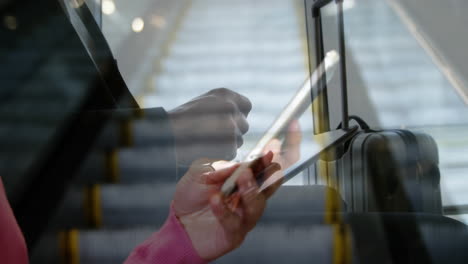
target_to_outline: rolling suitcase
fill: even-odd
[[[344,35],[343,0],[305,0],[307,12],[311,12],[313,23],[307,30],[316,38],[311,42],[317,45],[310,50],[315,52],[316,62],[322,60],[326,51],[323,38],[322,17],[321,9],[332,3],[337,5],[338,47],[340,56],[341,90],[341,124],[338,128],[347,129],[352,120],[360,125],[362,131],[341,146],[324,153],[315,167],[318,176],[324,179],[326,184],[337,189],[345,200],[347,214],[342,215],[350,222],[344,222],[340,216],[328,217],[328,222],[339,227],[337,237],[341,239],[335,250],[337,256],[342,256],[336,263],[427,263],[437,263],[437,249],[431,246],[432,242],[451,243],[451,237],[442,237],[443,223],[434,223],[434,235],[429,239],[424,229],[426,225],[419,217],[434,213],[440,221],[449,221],[450,219],[442,216],[441,194],[439,185],[440,177],[438,165],[438,152],[436,143],[430,136],[423,133],[400,129],[390,130],[372,130],[360,117],[348,115],[346,63],[346,52]],[[325,91],[314,103],[314,134],[321,134],[332,130],[329,115],[329,102],[328,95]],[[339,205],[330,199],[329,206],[339,210]],[[352,237],[356,243],[351,247],[347,241]],[[348,252],[355,252],[353,260]],[[444,253],[449,252],[453,255],[454,250],[445,250]],[[340,107],[334,103],[333,107]],[[314,64],[311,60],[312,69]]]
[[[323,154],[316,166],[317,175],[321,175],[326,184],[339,190],[345,201],[349,212],[417,212],[441,214],[442,210],[440,187],[440,175],[438,165],[438,150],[435,141],[427,134],[400,129],[390,130],[372,130],[360,117],[348,115],[346,63],[346,54],[343,12],[343,0],[305,0],[307,12],[312,12],[313,26],[309,25],[309,34],[313,36],[312,46],[308,48],[315,53],[315,60],[309,61],[312,67],[324,59],[329,47],[325,46],[324,36],[331,33],[324,31],[324,26],[330,22],[323,22],[321,9],[335,2],[337,7],[336,21],[330,24],[336,24],[338,37],[336,45],[331,48],[339,50],[340,60],[341,118],[342,122],[339,128],[348,129],[350,121],[356,121],[361,127],[362,131],[343,146]],[[314,103],[314,134],[321,134],[332,130],[329,114],[330,95],[325,88]],[[340,106],[332,105],[336,109]]]

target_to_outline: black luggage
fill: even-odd
[[[316,172],[326,184],[336,188],[344,198],[349,212],[419,212],[441,214],[442,210],[440,187],[440,175],[438,165],[438,151],[436,143],[430,136],[423,133],[404,130],[371,130],[363,120],[356,116],[349,117],[347,95],[346,56],[343,10],[343,0],[305,0],[307,12],[311,12],[313,23],[309,24],[308,32],[313,38],[308,49],[315,55],[315,60],[310,60],[311,70],[322,61],[329,49],[335,49],[339,51],[340,57],[340,82],[331,85],[339,86],[341,93],[341,104],[336,105],[336,100],[329,100],[333,95],[333,88],[324,89],[322,93],[316,97],[314,104],[314,134],[320,134],[333,130],[330,120],[329,109],[341,110],[342,128],[347,129],[351,120],[356,121],[361,127],[362,131],[343,147],[324,153],[316,166]],[[330,20],[330,8],[334,3],[337,7],[336,19]],[[327,21],[322,21],[321,8],[327,8]],[[338,36],[337,41],[330,41],[330,33]]]
[[[340,192],[347,204],[348,210],[352,212],[416,212],[436,214],[442,214],[442,206],[440,188],[440,174],[438,166],[438,148],[432,137],[424,133],[405,130],[384,130],[380,131],[370,130],[365,123],[361,123],[363,131],[350,141],[346,147],[343,157],[335,161],[322,161],[322,166],[329,166],[328,171],[336,172],[337,184]]]
[[[362,131],[342,146],[323,153],[320,160],[315,166],[316,174],[324,180],[326,184],[339,190],[346,203],[346,217],[371,215],[376,228],[372,229],[364,217],[346,224],[340,216],[327,215],[327,222],[339,227],[337,234],[339,247],[334,249],[339,258],[335,263],[375,263],[376,260],[385,263],[431,263],[437,259],[434,254],[438,251],[430,246],[437,239],[436,235],[428,239],[423,230],[424,226],[417,218],[417,214],[439,214],[440,219],[449,220],[441,215],[442,211],[440,188],[440,175],[438,165],[438,152],[436,143],[430,136],[423,133],[399,129],[391,130],[373,130],[358,116],[349,116],[348,109],[346,65],[346,54],[343,11],[343,0],[306,0],[306,12],[311,12],[313,26],[308,24],[308,32],[315,38],[309,51],[314,51],[315,63],[323,60],[329,47],[325,47],[324,36],[331,32],[324,32],[323,25],[336,24],[338,40],[331,48],[340,51],[340,79],[338,85],[341,89],[341,104],[328,98],[333,96],[333,89],[325,89],[314,103],[314,133],[319,134],[328,132],[334,129],[330,123],[329,105],[335,109],[341,108],[341,124],[338,128],[348,129],[351,119],[359,124]],[[323,23],[321,9],[327,7],[328,18],[333,2],[337,8],[336,20]],[[332,198],[326,205],[336,211],[340,207]],[[435,224],[436,234],[442,232],[443,225]],[[358,238],[352,247],[348,242],[351,236]],[[454,249],[444,250],[444,254],[453,255]],[[353,261],[350,252],[354,252],[357,259]],[[449,242],[446,237],[442,238],[443,244]],[[314,69],[314,60],[309,62]],[[408,217],[400,217],[404,213]]]

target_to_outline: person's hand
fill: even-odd
[[[254,176],[262,171],[263,177],[267,178],[280,168],[278,164],[272,162],[273,152],[268,152],[260,161],[261,166],[256,166],[254,173],[251,169],[246,169],[237,182],[239,189],[233,197],[239,198],[229,201],[222,196],[220,192],[222,184],[236,170],[239,165],[214,171],[211,166],[204,165],[207,161],[198,161],[193,163],[190,169],[177,185],[173,206],[174,212],[186,230],[198,255],[209,262],[239,247],[249,231],[253,229],[263,213],[268,198],[275,192],[277,187],[268,188],[261,193]]]
[[[239,94],[224,88],[219,88],[211,91],[196,98],[191,101],[176,108],[169,112],[169,116],[172,124],[176,143],[176,151],[179,164],[191,164],[195,159],[206,158],[221,160],[229,160],[234,158],[237,150],[243,143],[242,137],[248,130],[249,126],[246,119],[252,107],[249,99]]]
[[[266,187],[270,187],[271,185],[278,186],[282,184],[284,176],[284,170],[290,167],[300,159],[300,144],[302,140],[302,135],[299,123],[297,120],[293,120],[289,126],[285,138],[283,142],[277,139],[270,141],[264,149],[264,153],[273,152],[274,154],[273,162],[280,164],[281,170],[277,172],[270,177],[262,184],[261,189]]]

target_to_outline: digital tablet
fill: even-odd
[[[224,195],[228,195],[232,193],[236,190],[236,182],[243,170],[247,169],[253,161],[262,155],[264,149],[270,141],[281,136],[286,130],[291,121],[297,119],[308,109],[315,98],[321,93],[333,76],[340,59],[338,53],[334,50],[327,53],[323,61],[313,73],[311,77],[306,80],[270,127],[249,153],[243,161],[241,166],[232,174],[224,184],[221,191]],[[338,133],[330,134],[325,142],[320,152],[333,145],[341,142],[344,137],[340,131],[335,131]],[[314,154],[308,157],[316,156]]]
[[[313,150],[313,153],[308,155],[301,159],[292,166],[285,170],[284,173],[277,178],[272,177],[268,178],[265,182],[262,182],[260,188],[260,192],[266,189],[279,181],[285,182],[294,177],[304,170],[311,166],[319,159],[321,154],[331,148],[342,144],[356,135],[359,131],[358,126],[354,126],[347,129],[342,129],[336,130],[318,135],[314,139],[319,145],[318,149]]]

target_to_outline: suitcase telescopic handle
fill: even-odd
[[[339,47],[338,51],[341,59],[340,62],[341,92],[342,114],[342,127],[345,129],[349,128],[348,92],[347,85],[346,51],[344,27],[343,2],[345,0],[315,0],[312,6],[312,16],[314,20],[316,30],[315,31],[316,53],[317,61],[322,61],[325,55],[324,48],[323,33],[320,9],[334,1],[336,2],[338,12],[337,17],[338,21]],[[325,104],[325,110],[328,111],[328,100],[326,92],[324,96]],[[330,129],[328,126],[326,129]]]

